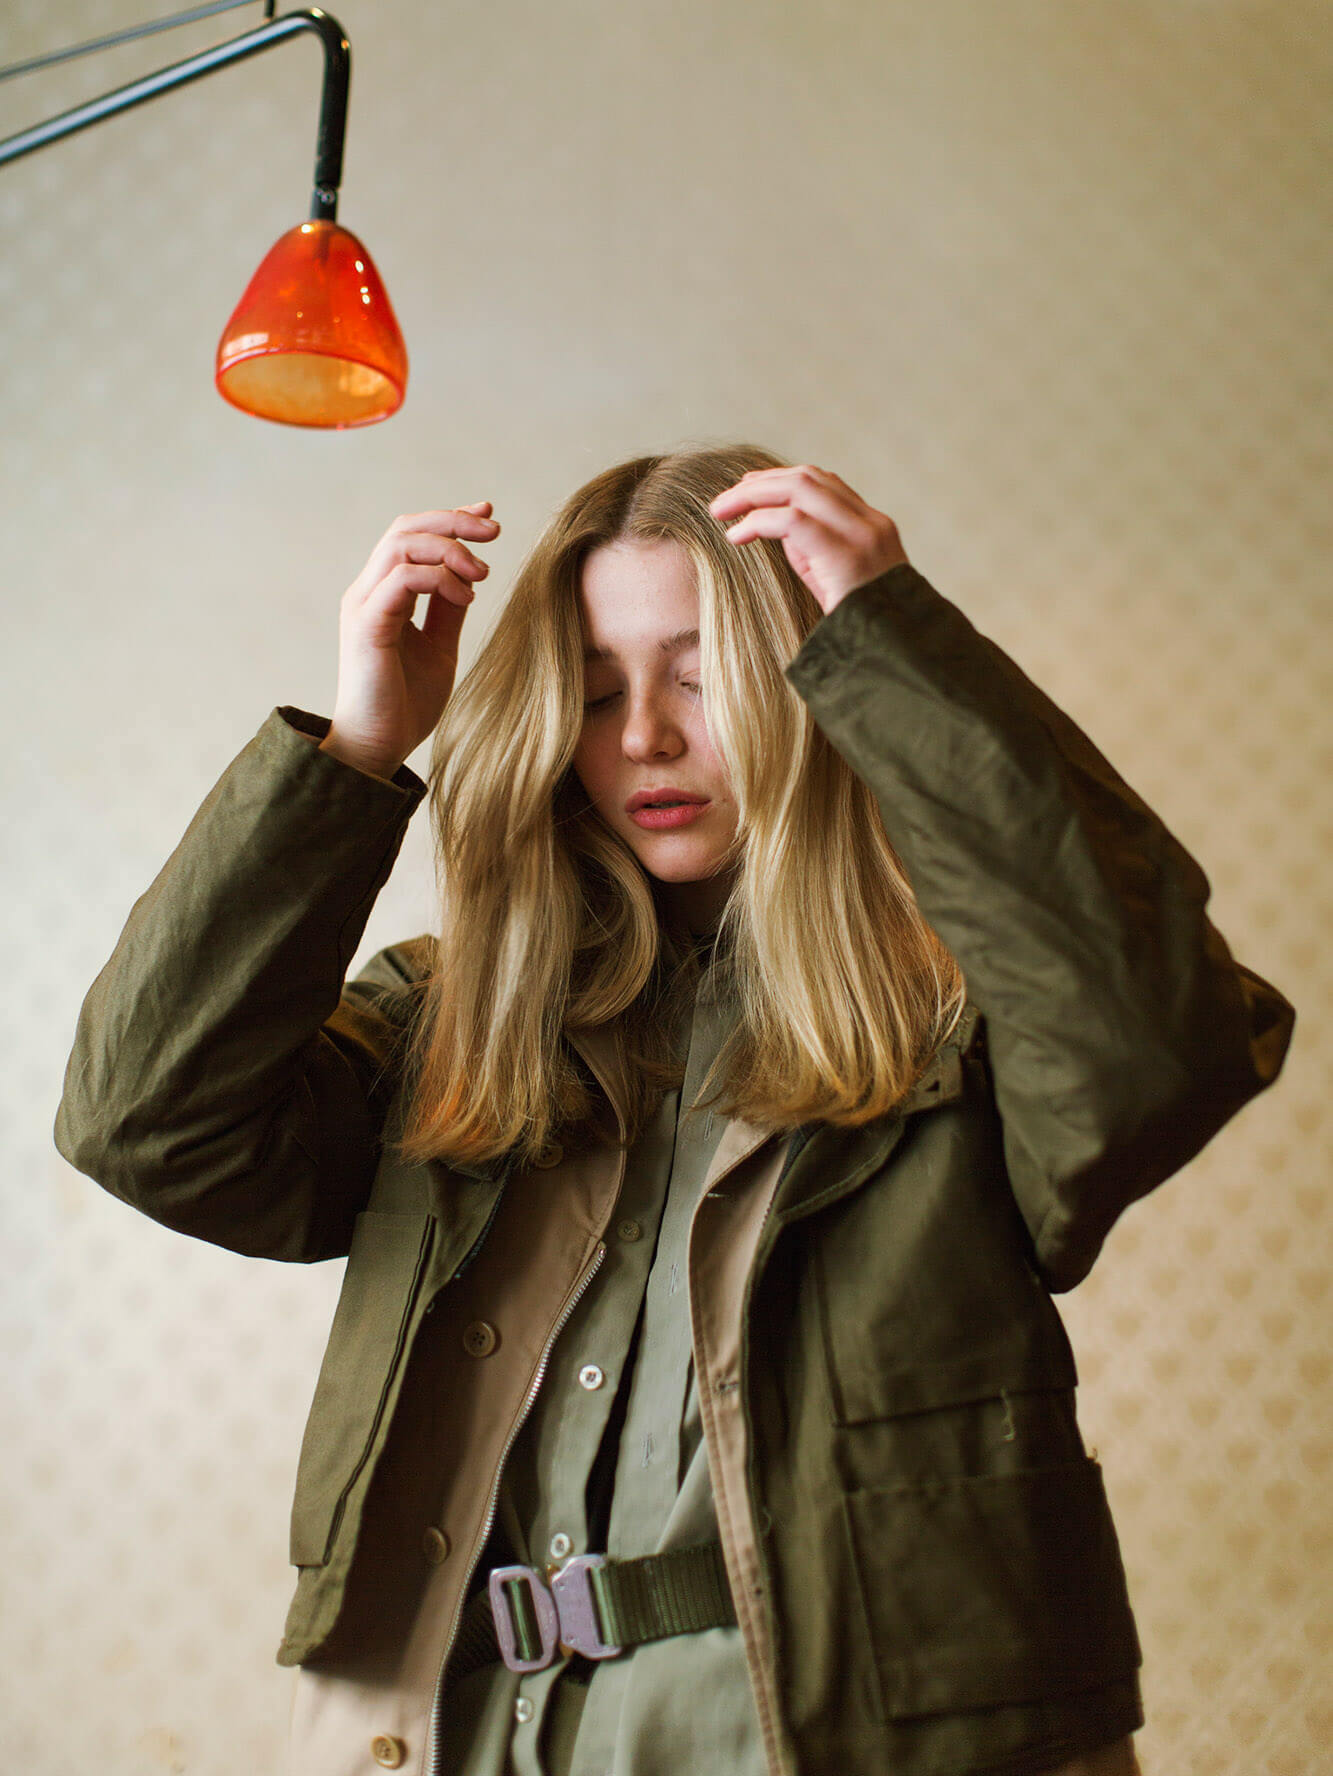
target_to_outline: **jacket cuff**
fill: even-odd
[[[818,621],[784,671],[788,679],[803,696],[838,674],[844,663],[862,658],[865,651],[866,626],[877,606],[889,599],[901,605],[908,602],[946,603],[911,563],[898,563],[874,579],[846,593],[833,608]]]
[[[400,792],[396,799],[402,800],[404,795],[410,799],[409,814],[427,793],[427,786],[420,777],[405,764],[399,767],[391,779],[384,779],[350,764],[330,753],[321,752],[317,746],[305,750],[311,751],[336,775],[345,775]],[[274,743],[281,744],[283,730],[307,736],[318,742],[325,738],[331,727],[331,719],[290,706],[276,706],[260,731],[261,735],[271,728],[275,730]]]

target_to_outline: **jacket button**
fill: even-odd
[[[371,1753],[376,1762],[383,1767],[392,1769],[402,1766],[406,1756],[406,1746],[399,1737],[388,1735],[377,1735],[371,1742]]]
[[[521,1724],[526,1724],[533,1719],[535,1712],[535,1706],[531,1699],[524,1697],[519,1697],[515,1703],[515,1720]]]
[[[579,1384],[586,1390],[593,1391],[601,1387],[604,1379],[604,1373],[600,1367],[594,1364],[589,1364],[581,1368],[578,1375]]]
[[[546,1170],[559,1164],[563,1158],[564,1149],[559,1142],[551,1141],[544,1145],[534,1157],[534,1164]]]
[[[620,1222],[617,1228],[618,1237],[623,1241],[632,1243],[640,1239],[642,1235],[641,1225],[637,1221],[630,1219],[625,1219]]]
[[[496,1330],[489,1322],[477,1321],[472,1323],[465,1329],[462,1340],[465,1351],[472,1356],[480,1358],[488,1356],[495,1350],[499,1341],[499,1336]]]
[[[434,1526],[430,1526],[423,1532],[421,1544],[424,1556],[431,1565],[440,1565],[448,1556],[451,1549],[450,1539],[445,1532]]]

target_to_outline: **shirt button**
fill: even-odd
[[[571,1553],[573,1545],[571,1538],[563,1532],[558,1532],[551,1537],[549,1544],[549,1551],[553,1559],[559,1560],[563,1559]]]
[[[618,1237],[624,1242],[634,1242],[640,1239],[642,1235],[641,1225],[637,1221],[630,1219],[625,1219],[620,1222],[617,1229]]]
[[[451,1547],[450,1539],[445,1532],[431,1525],[423,1532],[421,1544],[423,1554],[430,1565],[439,1565],[448,1557]]]
[[[545,1144],[534,1157],[534,1164],[546,1170],[559,1164],[563,1158],[563,1148],[559,1142],[552,1141]]]
[[[604,1374],[601,1368],[594,1364],[587,1364],[579,1371],[578,1380],[581,1386],[588,1391],[593,1391],[601,1387],[604,1380]]]
[[[514,1711],[516,1720],[522,1725],[532,1721],[535,1711],[533,1702],[528,1697],[520,1697],[516,1700]]]
[[[493,1325],[484,1321],[476,1321],[467,1326],[463,1334],[463,1347],[468,1354],[478,1358],[489,1356],[495,1349],[499,1341],[499,1336]]]
[[[387,1735],[377,1735],[371,1742],[370,1750],[375,1761],[383,1767],[393,1769],[402,1766],[406,1756],[406,1746],[399,1737]]]

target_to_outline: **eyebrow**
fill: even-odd
[[[680,631],[658,642],[658,651],[664,655],[669,655],[699,644],[700,640],[700,631],[695,628]],[[584,650],[584,662],[589,664],[614,659],[614,650],[587,646]]]

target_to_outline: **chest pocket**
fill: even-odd
[[[340,1296],[307,1422],[299,1461],[291,1521],[290,1558],[298,1566],[323,1564],[350,1509],[356,1515],[385,1437],[404,1369],[410,1323],[421,1286],[435,1223],[429,1213],[395,1214],[368,1210],[357,1217]]]

